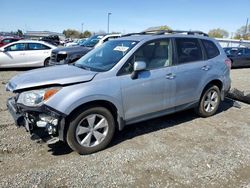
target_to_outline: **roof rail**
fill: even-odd
[[[135,33],[129,33],[121,36],[124,37],[134,35],[144,35],[148,34],[159,35],[168,34],[166,33],[170,34],[174,34],[181,33],[179,34],[183,33],[182,34],[186,33],[188,35],[200,35],[207,36],[209,35],[201,31],[193,31],[177,30],[148,30],[150,31],[146,31]]]
[[[200,35],[207,36],[209,35],[201,31],[192,31],[178,30],[156,30],[153,32],[157,32],[154,34],[159,35],[167,33],[175,34],[180,33],[186,33],[188,35]]]
[[[148,33],[144,31],[145,32],[132,33],[130,33],[122,35],[122,37],[125,37],[133,35],[141,35],[150,34]]]

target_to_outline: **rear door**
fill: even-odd
[[[5,50],[5,52],[0,52],[0,66],[3,67],[21,67],[26,63],[27,59],[25,55],[26,49],[26,43],[17,43],[15,44],[10,45],[2,48],[6,49]]]
[[[50,57],[51,49],[51,48],[43,44],[37,43],[28,43],[28,47],[25,56],[26,54],[27,60],[28,58],[27,64],[29,64],[31,66],[43,66],[46,58]]]
[[[203,79],[209,70],[210,68],[206,61],[204,61],[204,54],[202,50],[201,45],[199,40],[195,38],[175,38],[175,55],[176,53],[175,60],[176,66],[174,66],[173,72],[176,85],[175,106],[190,105],[198,101],[200,96],[200,89],[202,85]]]

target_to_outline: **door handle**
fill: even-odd
[[[20,53],[20,55],[25,55],[25,53]]]
[[[177,76],[176,75],[172,73],[170,73],[166,75],[166,79],[172,80],[173,79]]]
[[[205,71],[206,71],[210,70],[210,66],[206,66],[208,65],[204,66],[201,68],[201,69]]]

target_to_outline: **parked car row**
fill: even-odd
[[[79,40],[69,43],[65,44],[65,47],[56,47],[60,42],[58,36],[52,36],[44,37],[40,40],[45,42],[40,44],[38,41],[29,41],[34,45],[30,47],[23,44],[29,42],[13,43],[13,45],[6,45],[19,40],[22,38],[16,37],[0,37],[0,51],[0,68],[25,67],[32,67],[47,66],[73,63],[79,59],[87,53],[93,49],[99,46],[105,42],[116,38],[121,37],[121,34],[103,34],[101,35],[95,35],[87,39],[83,39]],[[241,67],[245,67],[250,66],[250,48],[242,47],[228,47],[223,49],[232,62],[232,68]]]
[[[95,36],[86,42],[84,48],[94,49],[72,65],[55,66],[32,70],[12,78],[6,86],[6,90],[16,94],[7,101],[8,108],[18,126],[23,126],[33,135],[39,136],[44,135],[67,143],[74,150],[81,154],[88,154],[102,150],[111,142],[116,130],[121,130],[127,125],[183,110],[193,108],[201,117],[208,117],[215,114],[221,102],[229,90],[231,82],[229,77],[230,73],[231,63],[218,42],[202,33],[186,31],[187,35],[182,32],[174,31],[170,33],[162,32],[155,34],[142,33],[132,34],[123,37],[113,36],[114,40],[109,40],[112,36]],[[97,44],[105,43],[96,48]],[[65,50],[66,58],[69,56]]]
[[[73,41],[65,43],[64,45],[65,47],[74,46],[82,45],[84,41],[85,42],[88,38],[83,38],[81,39],[74,39]]]
[[[0,48],[0,68],[28,67],[38,67],[52,65],[65,64],[72,63],[79,59],[91,50],[99,46],[105,42],[119,37],[122,35],[120,34],[104,34],[102,35],[95,35],[84,41],[81,41],[81,45],[66,47],[59,47],[58,46],[51,44],[55,42],[53,37],[49,37],[41,39],[41,41],[25,40],[21,40],[17,42],[11,43]]]

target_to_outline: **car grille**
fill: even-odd
[[[52,52],[51,55],[50,59],[51,57],[51,61],[56,62],[60,62],[66,59],[67,58],[67,54],[57,54],[56,52]]]
[[[50,60],[51,58],[51,61],[57,62],[57,54],[54,52],[52,52],[51,55]]]

